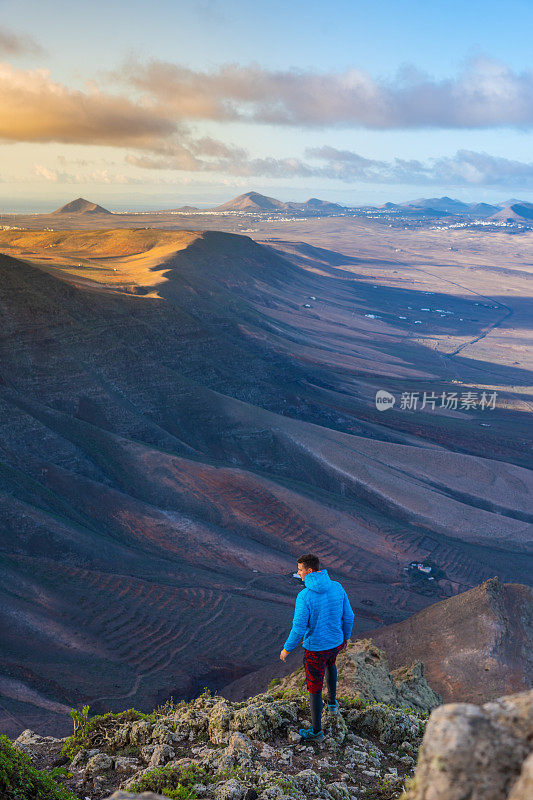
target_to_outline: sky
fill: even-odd
[[[113,210],[173,208],[185,204],[209,206],[251,189],[285,200],[303,201],[313,196],[354,206],[445,195],[468,201],[501,202],[511,197],[533,200],[533,69],[530,33],[533,28],[533,4],[528,0],[500,1],[383,0],[373,3],[343,0],[252,3],[239,0],[181,0],[65,2],[61,0],[0,0],[0,211],[46,211],[81,195]]]

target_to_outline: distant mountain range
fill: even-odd
[[[518,202],[509,205],[495,213],[491,218],[496,220],[513,221],[521,222],[526,221],[530,222],[533,221],[533,204],[525,202]]]
[[[347,210],[339,204],[321,200],[317,198],[312,198],[303,203],[289,202],[281,201],[252,191],[238,196],[227,202],[212,209],[214,211],[270,212],[307,212],[325,214],[332,214]]]
[[[495,205],[484,203],[472,203],[468,204],[445,196],[440,198],[424,198],[399,204],[388,202],[379,207],[379,210],[409,214],[415,216],[421,215],[428,216],[448,216],[446,215],[480,218],[497,221],[528,222],[533,220],[533,204],[523,201],[512,200],[500,205]]]
[[[420,198],[416,200],[402,203],[388,202],[380,206],[350,207],[316,198],[311,198],[305,202],[282,201],[251,190],[213,208],[203,209],[187,204],[178,208],[170,209],[168,213],[228,212],[301,215],[306,216],[327,216],[374,210],[407,215],[412,218],[439,217],[463,217],[468,219],[481,218],[487,220],[516,222],[528,224],[533,222],[533,203],[512,198],[499,205],[484,203],[467,203],[447,196],[430,198]],[[104,214],[109,215],[113,213],[95,203],[82,198],[77,198],[51,213],[54,215],[74,215]]]
[[[378,207],[366,207],[372,209],[409,214],[413,216],[462,216],[506,221],[527,222],[533,220],[533,204],[512,199],[501,205],[494,205],[486,203],[468,203],[445,196],[438,198],[423,198],[399,204],[388,202]],[[358,209],[314,198],[302,203],[286,202],[252,191],[238,196],[210,210],[224,212],[228,211],[258,213],[285,213],[324,216],[350,212]]]

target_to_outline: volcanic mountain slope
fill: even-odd
[[[90,201],[88,201],[83,198],[78,198],[66,204],[52,213],[55,214],[111,214],[111,212],[99,205]]]
[[[213,211],[232,211],[261,213],[284,212],[306,213],[320,215],[337,214],[345,209],[339,204],[321,200],[317,198],[311,198],[307,201],[302,203],[294,202],[285,202],[252,191],[238,196],[227,202],[214,208]]]
[[[498,571],[503,580],[529,580],[529,474],[512,448],[490,441],[491,454],[474,455],[480,443],[467,435],[469,415],[449,415],[439,434],[415,418],[396,432],[356,397],[369,381],[411,377],[442,383],[443,359],[428,348],[406,341],[400,330],[353,314],[366,303],[362,286],[331,268],[302,268],[244,237],[225,234],[123,230],[92,232],[2,232],[0,266],[0,615],[3,647],[0,652],[1,731],[15,733],[26,727],[62,732],[69,728],[68,707],[87,701],[95,711],[132,705],[148,709],[171,696],[189,696],[207,684],[215,688],[276,659],[290,624],[297,586],[292,576],[295,557],[312,549],[347,589],[357,616],[358,632],[403,619],[440,597],[473,586]],[[442,572],[434,587],[413,585],[401,566],[414,559],[431,558]],[[304,307],[309,296],[322,297],[321,314]],[[465,431],[460,453],[456,440]]]
[[[401,204],[403,206],[418,209],[423,209],[448,213],[461,213],[468,210],[469,207],[467,203],[445,196],[438,198],[423,198],[413,201]]]
[[[408,658],[420,658],[423,653],[429,683],[438,690],[446,701],[477,702],[490,700],[507,693],[519,692],[533,685],[533,592],[530,587],[516,584],[502,584],[496,579],[489,579],[480,586],[435,604],[403,621],[369,633],[377,645],[385,649],[393,666],[398,667]]]
[[[236,197],[214,208],[213,210],[220,211],[253,211],[258,212],[286,210],[289,206],[282,201],[251,191]]]
[[[533,204],[525,202],[519,202],[508,205],[491,216],[490,219],[496,220],[520,222],[526,222],[531,223],[533,220]]]

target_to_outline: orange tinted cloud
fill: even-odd
[[[134,102],[127,98],[103,93],[95,89],[89,92],[74,90],[52,81],[47,70],[37,69],[28,71],[17,69],[4,62],[0,67],[0,139],[7,141],[79,143],[98,145],[149,147],[177,132],[179,124],[159,110],[144,104]]]

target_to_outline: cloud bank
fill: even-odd
[[[47,69],[21,70],[6,63],[0,64],[0,140],[7,142],[48,142],[116,147],[126,151],[125,163],[141,170],[216,173],[232,177],[313,178],[350,182],[462,186],[466,185],[533,188],[533,164],[468,150],[424,162],[397,158],[383,161],[327,145],[305,151],[304,155],[283,158],[253,157],[247,150],[210,137],[192,133],[191,120],[247,120],[256,124],[275,122],[303,127],[344,125],[392,128],[398,127],[515,125],[526,128],[533,123],[533,73],[517,74],[493,61],[477,59],[459,78],[437,82],[408,68],[392,83],[377,82],[357,69],[340,74],[322,74],[298,71],[274,72],[255,66],[226,65],[209,73],[193,71],[174,64],[152,61],[145,65],[129,63],[113,76],[128,86],[122,93],[103,91],[93,85],[83,91],[53,81]],[[92,180],[102,182],[137,182],[143,179],[118,173],[69,173],[41,164],[35,173],[40,179],[55,182]]]
[[[325,146],[306,150],[305,159],[295,158],[251,158],[244,150],[227,148],[213,158],[205,157],[212,154],[199,147],[194,154],[184,146],[179,154],[168,153],[155,158],[148,155],[131,155],[126,158],[131,165],[145,169],[224,173],[236,177],[303,178],[331,179],[351,183],[395,184],[506,187],[533,188],[533,163],[525,163],[468,150],[458,150],[454,156],[437,158],[427,161],[395,159],[390,161],[369,159],[356,152]]]
[[[468,150],[458,150],[454,156],[431,159],[427,162],[397,159],[389,162],[367,159],[354,152],[336,149],[331,147],[325,147],[307,151],[307,155],[324,161],[323,177],[336,177],[340,180],[392,184],[450,185],[459,186],[464,185],[522,187],[533,187],[533,163],[526,163]]]
[[[257,123],[311,127],[355,126],[382,130],[424,128],[444,128],[531,127],[533,123],[533,71],[515,72],[500,62],[484,56],[469,62],[459,76],[438,80],[411,66],[403,67],[391,81],[375,79],[362,70],[355,68],[339,73],[296,70],[273,71],[253,64],[248,66],[228,64],[208,72],[192,70],[182,65],[156,60],[146,62],[130,61],[111,75],[112,79],[130,86],[147,97],[165,104],[181,117],[190,119],[243,120]]]

